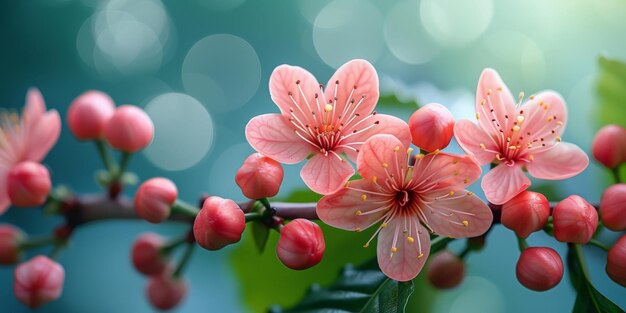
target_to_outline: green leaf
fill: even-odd
[[[580,245],[568,244],[567,262],[571,281],[578,293],[573,310],[574,313],[623,313],[625,312],[614,303],[599,292],[591,283],[584,261],[584,257],[582,253],[582,248]]]
[[[254,241],[259,253],[263,253],[268,240],[269,236],[270,229],[264,224],[258,221],[254,221],[251,226],[251,230]]]
[[[400,99],[396,94],[392,93],[385,94],[381,94],[377,106],[380,107],[392,109],[401,109],[413,111],[417,110],[420,107],[416,100],[410,99]]]
[[[616,60],[603,57],[599,57],[600,72],[597,87],[599,98],[599,116],[601,125],[610,124],[626,125],[626,63]]]
[[[326,288],[319,287],[319,285],[313,285],[302,301],[297,305],[287,310],[280,310],[280,308],[274,308],[273,312],[293,313],[298,312],[309,312],[313,313],[330,312],[355,312],[372,313],[379,312],[400,313],[405,312],[408,300],[414,289],[413,282],[398,282],[385,276],[378,267],[377,260],[374,258],[357,268],[347,265],[342,271],[340,276],[333,284]],[[432,242],[431,253],[435,253],[444,248],[451,238],[437,237]]]

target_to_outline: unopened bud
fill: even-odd
[[[171,180],[159,177],[147,180],[140,186],[135,195],[134,204],[135,210],[138,216],[151,223],[160,223],[166,220],[170,216],[171,208],[178,196],[177,186]]]
[[[36,162],[26,161],[18,164],[11,169],[7,177],[7,189],[10,200],[13,205],[21,207],[28,207],[37,206],[43,204],[47,198],[51,188],[51,182],[49,173],[46,167]]]
[[[21,254],[20,244],[25,240],[26,236],[22,230],[10,224],[0,224],[0,264],[4,265],[8,265],[13,264],[19,261]]]
[[[501,221],[504,226],[516,232],[517,236],[524,238],[528,237],[531,233],[542,229],[547,222],[550,214],[550,205],[546,197],[540,193],[529,191],[524,191],[507,202],[502,207],[502,212]]]
[[[105,93],[98,91],[88,91],[76,98],[70,105],[67,115],[68,124],[70,129],[76,138],[83,140],[98,139],[103,137],[104,129],[106,124],[113,115],[115,110],[115,106],[112,99]]]
[[[161,274],[150,277],[146,289],[146,293],[149,300],[153,307],[160,310],[168,310],[179,304],[185,297],[187,293],[187,284],[182,278],[174,277],[167,271]]]
[[[104,134],[106,139],[112,147],[122,151],[130,153],[135,152],[144,148],[152,141],[154,133],[154,127],[151,120],[144,110],[138,107],[130,105],[122,105],[116,109],[113,115],[109,120],[106,125]]]
[[[429,103],[419,109],[411,115],[408,123],[411,133],[413,144],[427,151],[432,152],[447,147],[450,142],[454,132],[454,127],[455,121],[453,116],[449,110],[441,104],[435,103]]]
[[[431,257],[427,266],[427,277],[430,283],[435,287],[441,289],[447,289],[456,287],[463,281],[465,273],[465,264],[459,257],[448,250],[444,250]]]
[[[167,256],[161,254],[161,250],[164,245],[164,241],[162,237],[154,233],[144,233],[139,236],[132,245],[131,256],[132,262],[135,268],[140,272],[146,275],[156,275],[162,273],[166,268],[168,264]]]
[[[245,228],[245,217],[243,212],[237,204],[232,200],[213,196],[207,198],[204,203],[194,222],[193,229],[194,235],[197,243],[204,248],[210,250],[217,250],[222,248],[227,245],[235,243],[239,241]]]
[[[284,173],[282,166],[276,161],[268,157],[262,155],[258,153],[254,153],[247,158],[237,172],[235,179],[237,184],[241,189],[244,195],[251,199],[257,199],[275,196],[278,192],[283,179]]]
[[[600,214],[603,224],[609,229],[616,231],[621,231],[626,230],[626,184],[622,183],[613,185],[606,189],[602,195],[600,206]]]
[[[618,125],[607,125],[599,130],[593,140],[592,145],[592,153],[595,159],[606,167],[609,168],[614,168],[618,166],[622,163],[626,162],[626,129]]]
[[[609,277],[614,281],[622,286],[626,287],[626,235],[622,235],[610,249],[607,255],[606,271]]]
[[[58,299],[62,292],[65,273],[61,265],[45,256],[39,255],[24,263],[17,266],[14,271],[14,292],[17,299],[26,305],[31,308],[36,308],[48,302]]]
[[[556,286],[561,281],[563,274],[563,264],[559,255],[554,249],[547,247],[531,247],[525,249],[521,254],[516,267],[516,275],[519,282],[524,286],[529,289],[537,291],[546,291]]]
[[[323,234],[321,228],[315,223],[305,219],[295,219],[287,224],[281,229],[280,236],[276,249],[276,253],[281,262],[288,267],[295,270],[301,270],[309,268],[319,263],[323,256],[325,249],[325,243]]]
[[[558,203],[553,212],[554,236],[558,241],[582,244],[587,243],[592,237],[597,227],[598,221],[598,215],[594,207],[581,197],[576,195],[572,195]]]

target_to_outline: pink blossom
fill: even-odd
[[[567,121],[567,112],[564,100],[559,94],[552,91],[541,92],[520,105],[515,103],[514,99],[496,71],[486,68],[482,73],[478,84],[476,98],[476,114],[478,125],[466,120],[459,120],[455,126],[455,138],[466,152],[474,155],[481,164],[488,164],[494,162],[498,165],[483,177],[481,185],[488,200],[495,204],[503,204],[530,186],[532,182],[522,173],[525,168],[534,178],[554,180],[564,179],[577,175],[587,167],[589,161],[587,155],[576,145],[560,141]],[[524,95],[520,93],[520,102]]]
[[[16,113],[6,114],[0,114],[0,214],[7,210],[10,204],[7,187],[7,177],[12,168],[20,162],[27,161],[40,162],[54,145],[60,135],[61,123],[58,112],[55,110],[46,111],[46,107],[41,93],[37,89],[33,88],[28,91],[25,107],[21,119]]]
[[[58,263],[43,255],[39,255],[17,266],[14,271],[14,291],[16,298],[26,305],[31,308],[36,308],[48,302],[58,299],[62,293],[65,274],[63,267]]]
[[[285,164],[296,164],[311,156],[301,171],[301,176],[307,186],[317,193],[328,194],[340,189],[355,172],[345,157],[355,162],[358,151],[365,140],[375,134],[385,133],[399,136],[410,141],[407,124],[398,118],[373,112],[379,96],[377,73],[371,64],[363,60],[352,60],[339,68],[329,81],[325,90],[309,72],[299,67],[283,65],[276,68],[270,78],[270,94],[282,114],[267,114],[254,117],[246,127],[246,137],[251,146],[262,154]]]
[[[388,134],[380,134],[368,139],[363,145],[357,159],[358,172],[364,178],[352,181],[334,194],[323,197],[317,205],[317,212],[321,220],[334,227],[354,231],[360,231],[380,222],[379,226],[365,247],[378,235],[377,255],[379,266],[387,276],[400,281],[407,281],[415,278],[422,268],[428,256],[430,248],[430,233],[457,238],[479,236],[490,227],[493,216],[488,206],[465,188],[480,177],[481,170],[473,157],[448,154],[436,151],[427,155],[418,154],[415,158],[415,162],[408,162],[412,149],[407,149],[411,139],[402,140]]]

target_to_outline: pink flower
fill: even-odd
[[[60,135],[61,123],[59,115],[56,110],[47,111],[41,94],[37,89],[33,88],[28,91],[26,104],[21,119],[15,114],[0,114],[0,215],[10,206],[10,200],[8,194],[7,182],[8,174],[14,166],[23,161],[27,161],[40,162],[54,145]]]
[[[430,248],[430,233],[453,237],[471,237],[483,234],[490,227],[493,216],[488,206],[465,188],[480,177],[481,171],[473,157],[446,154],[436,151],[425,156],[421,154],[416,156],[414,166],[407,162],[412,149],[408,149],[409,139],[402,140],[390,135],[383,134],[374,136],[364,143],[358,156],[357,163],[358,172],[364,179],[352,181],[333,195],[324,196],[317,205],[317,213],[322,221],[332,226],[350,231],[360,231],[377,223],[382,222],[370,240],[365,244],[365,248],[378,233],[377,257],[380,268],[387,276],[400,281],[407,281],[415,278],[422,268],[428,256]]]
[[[36,308],[46,303],[57,299],[61,296],[65,274],[63,267],[58,263],[43,255],[39,255],[17,266],[14,271],[14,292],[17,299],[26,305],[31,308]]]
[[[373,112],[379,96],[377,73],[371,64],[363,60],[353,60],[341,66],[331,78],[325,90],[309,72],[299,67],[283,65],[276,68],[270,78],[270,94],[282,114],[267,114],[254,117],[246,127],[246,137],[251,146],[262,154],[285,164],[296,164],[308,157],[313,156],[301,170],[301,177],[310,189],[320,194],[329,194],[339,189],[355,173],[343,154],[352,161],[356,160],[357,153],[365,140],[375,134],[384,133],[400,136],[404,139],[410,140],[407,124],[398,118]]]
[[[476,99],[476,114],[478,125],[466,120],[459,120],[455,126],[455,138],[466,152],[474,155],[481,164],[498,163],[496,167],[484,176],[481,185],[488,200],[495,204],[503,204],[530,186],[531,182],[523,173],[524,167],[534,178],[554,180],[569,178],[578,174],[586,168],[589,161],[587,155],[576,145],[560,141],[567,119],[567,113],[564,101],[560,95],[552,91],[541,92],[520,106],[516,105],[513,97],[497,72],[491,69],[484,69],[478,83]],[[520,93],[520,101],[524,95]]]

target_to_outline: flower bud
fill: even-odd
[[[546,197],[540,193],[529,191],[524,191],[507,202],[502,207],[502,212],[501,221],[504,226],[514,231],[519,237],[526,238],[533,232],[540,230],[544,227],[548,220],[550,213],[550,205]]]
[[[146,275],[156,275],[162,273],[166,268],[168,264],[168,260],[166,256],[161,254],[161,249],[164,245],[164,241],[162,237],[154,233],[144,233],[137,238],[133,244],[131,252],[131,257],[134,267],[140,272]]]
[[[276,161],[268,157],[262,155],[258,153],[254,153],[247,158],[237,172],[235,179],[237,184],[241,189],[244,195],[251,199],[257,199],[275,196],[278,192],[283,179],[284,173],[282,166]]]
[[[556,286],[561,281],[563,274],[563,264],[559,255],[554,249],[547,247],[531,247],[525,249],[521,254],[516,267],[516,275],[519,282],[524,286],[529,289],[537,291],[546,291]]]
[[[438,253],[430,259],[427,268],[427,277],[430,283],[435,287],[441,289],[447,289],[456,287],[463,281],[465,272],[465,266],[463,260],[448,250],[443,251]]]
[[[608,168],[614,168],[620,165],[621,163],[626,162],[626,129],[618,125],[607,125],[599,130],[593,140],[592,145],[592,153],[595,159]]]
[[[554,236],[558,241],[582,244],[587,243],[592,237],[596,229],[598,222],[598,215],[594,207],[581,197],[576,195],[572,195],[558,203],[553,212]]]
[[[11,203],[16,206],[25,207],[37,206],[43,204],[47,198],[51,188],[51,183],[49,173],[46,167],[36,162],[26,161],[18,164],[9,171],[7,179],[7,190]]]
[[[147,221],[153,223],[160,223],[168,219],[171,211],[171,207],[178,197],[178,193],[176,185],[170,180],[166,178],[157,177],[145,181],[138,189],[135,195],[134,204],[135,210],[138,216]]]
[[[106,139],[112,147],[122,151],[130,153],[135,152],[144,148],[151,142],[154,134],[154,127],[151,120],[144,110],[138,107],[130,105],[122,105],[116,109],[113,115],[109,120],[106,125],[104,134]]]
[[[22,230],[10,224],[0,224],[0,264],[4,265],[8,265],[13,264],[19,261],[21,254],[20,244],[25,240],[26,236],[22,231]]]
[[[115,106],[112,99],[105,93],[98,91],[88,91],[76,98],[70,105],[67,115],[68,124],[70,129],[76,138],[83,140],[96,139],[102,138],[105,126],[108,121],[113,115],[115,110]]]
[[[182,278],[174,277],[167,271],[159,275],[150,277],[146,289],[147,296],[152,306],[160,310],[167,310],[172,308],[179,304],[183,300],[187,293],[187,284]]]
[[[14,292],[17,299],[26,305],[31,308],[36,308],[50,301],[58,299],[62,292],[65,273],[61,265],[45,256],[39,255],[24,263],[17,266],[14,271]]]
[[[620,237],[609,251],[607,257],[606,271],[609,277],[614,281],[622,286],[626,287],[626,234]]]
[[[193,229],[196,242],[205,249],[212,250],[218,250],[227,245],[235,243],[239,241],[246,225],[244,213],[234,201],[214,196],[207,198],[204,203],[194,222]]]
[[[626,230],[626,184],[621,183],[613,185],[606,189],[602,195],[600,206],[600,214],[603,224],[609,229],[616,231],[621,231]]]
[[[323,256],[325,249],[325,242],[321,228],[315,223],[305,219],[295,219],[283,227],[280,232],[280,236],[276,248],[276,253],[281,262],[289,268],[296,270],[301,270],[309,268],[319,263]]]
[[[419,109],[411,115],[408,123],[410,130],[413,144],[425,150],[430,152],[447,147],[450,142],[453,135],[455,121],[453,116],[449,110],[441,104],[435,103],[429,103]]]

